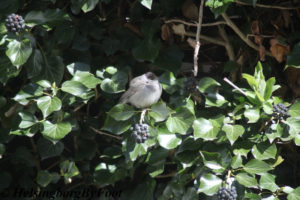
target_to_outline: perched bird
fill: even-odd
[[[129,103],[135,107],[138,108],[145,108],[150,106],[155,103],[159,100],[162,93],[162,87],[158,80],[157,76],[153,73],[152,72],[148,72],[140,76],[136,77],[130,81],[129,88],[121,97],[119,103]]]

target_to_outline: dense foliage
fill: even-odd
[[[240,199],[281,199],[300,200],[300,151],[300,104],[297,100],[300,83],[300,42],[299,1],[271,1],[243,0],[205,0],[199,54],[193,52],[197,42],[196,32],[202,24],[198,22],[200,0],[141,0],[137,1],[87,0],[0,0],[0,198],[24,197],[42,199],[50,196],[54,199],[87,199],[93,197],[97,199]],[[160,101],[147,110],[144,120],[140,125],[141,110],[126,104],[118,104],[118,100],[128,86],[128,80],[151,70],[158,76],[163,88],[163,94]],[[97,195],[93,193],[61,195],[64,191],[81,191],[84,187],[94,191],[102,191]],[[194,65],[199,67],[199,72],[194,76]]]

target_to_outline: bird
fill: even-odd
[[[148,72],[144,74],[136,77],[131,80],[129,86],[128,90],[122,95],[119,101],[119,103],[123,104],[128,103],[132,105],[137,108],[145,108],[149,107],[154,104],[160,99],[162,92],[162,87],[158,80],[157,76],[152,72]]]

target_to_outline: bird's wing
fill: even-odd
[[[140,85],[133,87],[134,86],[129,87],[129,88],[121,97],[119,101],[119,103],[127,103],[129,98],[133,95],[138,91],[144,87],[146,85],[144,84],[140,84]]]

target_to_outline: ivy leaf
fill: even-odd
[[[8,43],[6,54],[9,58],[13,65],[18,67],[26,63],[32,52],[32,50],[31,43],[29,39],[25,39],[21,41],[15,40],[14,40]]]
[[[201,151],[200,154],[203,160],[204,165],[209,168],[213,170],[218,170],[223,169],[223,168],[220,162],[221,158],[221,154],[219,153],[214,153],[203,151]]]
[[[151,10],[152,2],[152,0],[140,0],[141,4],[150,10]]]
[[[202,192],[209,196],[211,196],[217,192],[222,183],[222,179],[218,178],[216,175],[210,174],[206,174],[202,176],[201,175],[200,181],[200,185],[198,191],[198,192]]]
[[[14,100],[23,105],[25,105],[29,102],[29,98],[34,97],[41,96],[43,93],[43,88],[36,84],[30,83],[29,84],[24,86],[16,95],[13,99]]]
[[[44,137],[42,137],[38,140],[37,145],[38,152],[42,159],[44,159],[52,157],[58,156],[62,153],[64,149],[64,145],[63,143],[59,141],[54,143],[53,142],[43,138]]]
[[[133,161],[135,161],[139,155],[140,156],[145,155],[147,152],[147,146],[144,144],[143,143],[141,144],[136,143],[134,146],[133,150],[131,151],[129,151],[130,160]]]
[[[298,102],[294,104],[290,107],[288,113],[292,116],[290,117],[295,117],[300,116],[300,102]]]
[[[152,104],[151,110],[149,114],[151,117],[155,119],[155,122],[159,122],[163,121],[169,116],[170,112],[170,111],[166,105],[167,104],[163,102],[159,102],[157,103],[153,105]]]
[[[67,20],[71,21],[71,18],[64,12],[59,9],[47,9],[49,10],[41,11],[30,11],[25,17],[25,21],[30,24],[31,24],[31,26],[48,23],[53,22],[51,23]]]
[[[72,81],[65,81],[62,85],[61,90],[67,93],[80,97],[80,96],[88,91],[88,88],[86,86],[79,82],[75,81],[70,80]]]
[[[200,90],[203,93],[215,93],[217,90],[219,86],[220,86],[222,85],[215,80],[215,79],[209,77],[205,77],[201,79],[200,79],[198,83],[199,92]]]
[[[50,184],[52,180],[52,176],[51,173],[50,173],[46,170],[40,170],[38,173],[37,178],[37,182],[40,186],[45,187],[46,187]]]
[[[43,115],[44,119],[45,118],[53,112],[56,111],[60,110],[62,104],[60,99],[56,97],[44,96],[38,99],[37,100],[37,104],[38,108],[42,111]]]
[[[101,83],[101,80],[97,78],[92,74],[88,72],[83,72],[77,71],[74,76],[72,80],[82,83],[83,85],[90,89],[94,88],[99,84]]]
[[[201,138],[205,140],[212,140],[216,139],[220,129],[220,127],[217,122],[216,122],[213,120],[207,120],[203,118],[198,118],[200,119],[196,119],[193,124],[194,134],[194,138],[196,139]]]
[[[260,110],[257,108],[249,108],[251,109],[246,109],[244,113],[245,117],[248,119],[248,123],[255,123],[259,120],[260,116]]]
[[[248,188],[257,188],[258,184],[257,181],[254,176],[251,175],[246,173],[240,173],[235,176],[235,177],[238,182],[242,185],[243,185]]]
[[[40,75],[41,72],[43,68],[44,62],[41,52],[39,49],[35,49],[32,55],[29,59],[27,63],[26,64],[27,76],[28,78],[32,78]]]
[[[272,169],[272,167],[263,161],[257,160],[258,159],[253,159],[251,160],[244,166],[244,170],[249,173],[252,174],[259,174],[264,173]]]
[[[11,62],[7,56],[1,56],[0,59],[0,82],[5,85],[7,81],[11,78],[16,77],[18,75],[22,68],[14,66]],[[4,55],[4,51],[0,51],[0,54]]]
[[[227,104],[227,101],[223,96],[218,93],[208,93],[206,96],[206,98],[205,105],[209,107],[214,106],[218,107],[222,107],[226,102]]]
[[[115,119],[117,121],[123,121],[127,120],[133,116],[135,112],[135,110],[130,106],[126,104],[117,104],[108,112],[108,116],[109,115]]]
[[[107,116],[105,120],[104,125],[101,129],[112,133],[115,134],[119,135],[123,133],[129,129],[132,125],[132,122],[130,120],[122,121],[117,121],[113,118],[108,115]]]
[[[266,189],[271,191],[274,192],[280,188],[276,185],[275,180],[275,176],[271,174],[265,173],[267,174],[262,175],[260,179],[259,184],[262,189]]]
[[[64,71],[64,64],[62,58],[59,56],[52,55],[48,57],[47,56],[47,60],[43,60],[42,66],[42,70],[40,74],[38,76],[34,77],[34,81],[46,80],[50,82],[51,83],[56,82],[56,85],[59,85],[63,77]]]
[[[80,62],[74,62],[76,63],[72,63],[68,65],[67,64],[67,68],[70,74],[74,76],[77,72],[89,72],[90,70],[90,68],[88,64]]]
[[[243,126],[239,125],[235,125],[225,124],[224,125],[222,128],[222,129],[226,134],[226,135],[229,140],[231,144],[232,146],[233,144],[238,138],[240,136],[244,133],[245,130],[244,130]]]
[[[194,120],[194,116],[193,113],[191,113],[189,109],[185,107],[181,107],[177,109],[176,110],[176,114],[173,115],[169,117],[166,123],[168,130],[172,133],[186,134],[186,133],[190,127]]]
[[[43,123],[43,127],[42,134],[47,138],[55,140],[59,140],[63,138],[70,132],[72,128],[70,123],[68,122],[60,122],[56,124],[54,124],[49,121],[44,121]]]
[[[300,133],[300,116],[296,116],[298,117],[289,117],[286,121],[286,122],[288,125],[290,129],[289,132],[290,135],[295,136]]]
[[[37,118],[32,114],[28,112],[19,112],[18,115],[20,116],[22,121],[21,122],[19,125],[19,128],[26,129],[24,128],[28,128],[34,125],[38,122]]]
[[[277,149],[275,144],[270,144],[267,142],[263,142],[265,143],[260,143],[256,145],[252,148],[252,153],[255,158],[259,160],[266,160],[272,158],[270,159],[275,159],[275,158],[277,154]]]
[[[125,90],[125,86],[127,82],[128,78],[127,74],[126,73],[122,71],[118,71],[110,78],[106,78],[102,81],[101,85],[101,89],[106,92],[109,93],[117,93],[121,92]]]
[[[80,173],[75,163],[75,162],[67,160],[66,160],[61,163],[60,164],[60,170],[61,176],[64,176],[66,182],[67,181],[71,178],[78,175]]]
[[[82,9],[83,12],[86,13],[94,9],[97,4],[98,4],[99,0],[86,0],[81,9]]]
[[[160,146],[166,149],[174,149],[179,145],[181,144],[181,140],[180,138],[176,136],[176,134],[169,132],[165,125],[163,126],[158,128],[158,134],[157,139]]]
[[[292,191],[292,192],[288,194],[287,199],[290,200],[299,200],[300,198],[300,186],[298,187]]]
[[[140,41],[138,45],[132,49],[132,53],[134,57],[138,60],[154,62],[154,61],[157,57],[159,53],[159,51],[161,44],[160,40],[156,40],[148,39],[147,38],[141,41]]]

